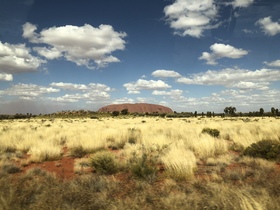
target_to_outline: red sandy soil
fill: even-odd
[[[63,149],[63,155],[61,159],[60,160],[52,161],[47,161],[39,163],[32,163],[22,167],[22,173],[24,173],[30,169],[35,168],[39,168],[44,170],[55,174],[56,176],[57,177],[61,179],[71,179],[75,177],[76,175],[74,172],[74,163],[75,159],[67,156],[67,149],[65,146]],[[24,158],[24,159],[28,159],[30,155],[26,155]]]
[[[63,179],[71,179],[75,177],[76,175],[74,172],[74,159],[70,157],[64,157],[60,160],[56,161],[48,161],[41,163],[33,163],[23,168],[23,172],[25,172],[30,169],[33,168],[39,168],[47,171],[53,173],[55,173],[56,177]]]
[[[135,104],[116,104],[105,106],[99,109],[98,112],[108,112],[119,111],[119,112],[125,109],[128,109],[128,112],[131,113],[169,113],[173,113],[172,109],[169,108],[164,106],[153,104],[141,103],[137,103]]]
[[[47,161],[40,163],[32,163],[26,166],[24,166],[23,165],[21,174],[26,172],[28,170],[34,168],[39,168],[44,170],[55,174],[57,178],[59,178],[63,180],[70,180],[80,175],[74,173],[74,166],[75,158],[67,156],[67,147],[63,147],[63,155],[61,159],[60,160],[52,161]],[[210,178],[208,173],[207,172],[214,166],[208,166],[203,162],[201,162],[201,163],[197,165],[197,169],[195,173],[195,177],[200,180],[207,180]],[[243,167],[242,164],[235,163],[231,163],[233,164],[227,166],[224,170],[230,170],[241,171]],[[126,173],[120,173],[115,175],[115,176],[119,181],[123,181],[123,179],[126,179],[126,181],[130,180],[130,175]],[[164,172],[164,166],[160,164],[159,168],[159,172],[158,173],[160,174]],[[280,172],[280,165],[276,163],[276,173]],[[117,154],[121,151],[117,150],[113,150],[109,148],[109,152],[110,151],[114,153]],[[90,170],[88,171],[84,171],[84,173],[90,173],[94,172]],[[28,159],[29,157],[27,154],[24,158],[24,159]],[[238,154],[234,155],[238,156]]]

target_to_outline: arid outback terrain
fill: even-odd
[[[256,118],[226,117],[205,118],[201,117],[183,118],[147,117],[124,116],[115,117],[83,118],[36,118],[0,121],[0,209],[193,209],[229,209],[263,210],[280,209],[280,128],[280,119],[275,117]]]

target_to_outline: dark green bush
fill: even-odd
[[[215,138],[219,137],[220,133],[221,132],[217,129],[208,128],[204,128],[202,131],[202,133],[206,133]]]
[[[75,147],[70,150],[70,154],[72,157],[79,158],[84,157],[87,153],[87,152],[81,145],[76,147]]]
[[[12,174],[21,172],[21,169],[17,166],[14,164],[4,164],[2,167],[2,171],[9,173],[7,174]]]
[[[99,119],[99,117],[97,116],[91,116],[90,119]]]
[[[141,131],[140,129],[130,128],[132,129],[128,129],[128,143],[133,144],[135,144],[140,140],[141,136]]]
[[[91,166],[95,169],[97,173],[104,174],[113,174],[117,172],[119,168],[118,165],[115,160],[115,156],[109,151],[99,151],[91,157]]]
[[[137,157],[136,153],[133,154],[133,158],[132,156],[129,161],[130,169],[134,176],[141,179],[149,180],[154,179],[158,170],[156,166],[157,158],[156,156],[151,153],[151,151],[146,151],[146,150],[143,146],[142,151],[142,155],[138,156]]]
[[[256,143],[251,144],[250,146],[245,149],[243,154],[247,156],[256,157],[265,159],[270,160],[279,160],[280,158],[280,143],[279,141],[267,140],[263,140]]]

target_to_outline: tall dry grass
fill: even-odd
[[[265,118],[258,121],[252,119],[249,123],[240,118],[226,119],[218,118],[200,118],[178,119],[150,118],[134,118],[120,119],[116,118],[108,119],[99,120],[81,120],[83,119],[69,120],[58,119],[52,120],[41,120],[37,119],[29,120],[0,121],[0,151],[14,150],[29,153],[33,160],[37,162],[49,159],[55,159],[59,158],[63,147],[67,146],[70,152],[75,150],[76,148],[84,150],[85,153],[91,153],[98,150],[110,147],[114,149],[120,149],[124,148],[125,144],[136,144],[143,145],[147,148],[156,146],[160,148],[172,147],[180,142],[182,150],[188,150],[194,153],[196,158],[206,159],[224,154],[229,150],[229,146],[233,143],[246,147],[253,143],[265,139],[280,140],[279,120],[274,118]],[[218,129],[220,132],[220,137],[216,138],[201,132],[205,127]]]

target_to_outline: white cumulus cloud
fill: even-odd
[[[158,81],[152,80],[147,80],[139,79],[135,82],[127,83],[123,85],[128,91],[129,94],[138,93],[139,93],[140,90],[153,90],[164,89],[171,88],[171,86],[170,86],[166,83],[161,80],[156,80]]]
[[[66,94],[62,96],[55,98],[51,98],[49,97],[48,99],[53,101],[66,102],[70,103],[71,102],[77,102],[80,100],[88,100],[85,102],[89,104],[95,102],[105,101],[110,99],[110,95],[111,94],[107,93],[113,90],[108,86],[104,84],[96,83],[89,83],[88,85],[71,83],[58,82],[56,83],[54,82],[50,84],[50,86],[59,88],[63,90],[74,91],[80,91],[80,93],[70,94]]]
[[[13,80],[13,76],[11,74],[1,73],[0,74],[0,81],[12,81]]]
[[[264,62],[264,64],[268,65],[266,66],[275,67],[280,67],[280,60],[274,60],[276,61],[268,62]]]
[[[251,5],[254,1],[255,0],[235,0],[231,3],[234,8],[239,7],[247,7]]]
[[[169,96],[176,95],[180,95],[184,92],[182,90],[176,89],[175,90],[165,91],[154,90],[152,93],[152,95],[158,95]]]
[[[67,90],[86,90],[89,88],[86,85],[82,84],[78,84],[68,83],[60,82],[56,83],[54,82],[49,85],[55,87],[56,87]]]
[[[124,97],[125,98],[120,98],[113,101],[113,104],[117,104],[130,103],[134,103],[135,101],[135,100],[130,98]]]
[[[155,77],[168,78],[174,78],[181,77],[181,75],[179,73],[172,70],[157,70],[153,72],[152,73],[151,75]]]
[[[56,59],[62,56],[62,52],[58,50],[54,47],[50,48],[51,47],[33,47],[32,49],[38,53],[39,55],[44,57],[50,60]]]
[[[182,77],[178,79],[177,78],[177,82],[186,84],[207,85],[221,85],[227,87],[234,87],[242,89],[258,89],[262,90],[268,88],[269,82],[276,81],[280,81],[280,70],[262,69],[253,71],[242,69],[235,69],[227,68],[220,71],[215,71],[209,70],[205,72],[194,74],[189,77]]]
[[[15,73],[30,72],[35,71],[39,68],[41,64],[45,63],[45,61],[41,59],[30,54],[30,49],[23,44],[15,44],[15,45],[7,43],[2,43],[0,40],[0,72],[11,73]]]
[[[211,53],[207,52],[203,52],[201,56],[198,58],[201,60],[206,60],[208,65],[217,65],[217,64],[216,60],[219,59],[224,58],[228,58],[235,59],[243,57],[243,56],[248,54],[248,51],[244,50],[240,48],[236,48],[230,45],[224,44],[216,43],[210,46]]]
[[[47,94],[59,92],[61,90],[54,88],[50,87],[46,87],[33,84],[26,84],[20,83],[4,90],[2,90],[0,91],[0,95],[19,96],[23,99],[26,98],[33,99],[44,94]]]
[[[256,25],[260,26],[260,27],[266,35],[271,36],[273,36],[279,33],[280,33],[280,23],[276,22],[274,22],[272,21],[270,16],[268,17],[266,17],[261,19],[256,22]]]
[[[30,23],[25,23],[23,26],[23,37],[29,39],[30,42],[47,44],[49,47],[35,47],[34,50],[38,52],[42,56],[46,57],[48,59],[55,59],[63,56],[67,60],[75,63],[79,66],[85,66],[92,69],[107,66],[109,63],[121,61],[118,58],[113,56],[112,53],[117,50],[124,50],[126,42],[123,38],[128,35],[124,32],[116,32],[111,25],[104,25],[102,24],[96,28],[88,24],[81,26],[77,26],[69,25],[44,29],[40,33],[36,33],[37,27]]]
[[[174,3],[164,8],[164,12],[170,27],[174,29],[176,34],[183,36],[190,36],[198,38],[202,36],[205,30],[216,28],[220,25],[216,23],[216,18],[218,14],[218,10],[214,0],[202,0],[198,1],[190,0],[176,0]]]
[[[241,81],[236,83],[235,83],[229,86],[230,87],[246,90],[250,90],[254,89],[259,90],[267,90],[269,89],[268,84],[269,86],[269,82],[251,82],[245,81]]]

